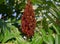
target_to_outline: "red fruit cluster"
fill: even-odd
[[[34,34],[34,30],[36,26],[36,23],[34,11],[32,7],[32,5],[29,0],[28,3],[26,5],[24,12],[22,16],[22,23],[21,21],[22,25],[22,32],[28,37],[32,37]]]

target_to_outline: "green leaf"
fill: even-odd
[[[60,44],[60,35],[56,34],[55,39],[55,44]]]
[[[4,38],[2,42],[5,42],[9,40],[10,39],[14,38],[14,34],[10,32],[8,32],[10,31],[6,29],[4,35],[5,33]]]
[[[32,39],[31,44],[42,44],[43,43],[43,39],[37,31],[34,35],[34,37]]]
[[[54,40],[52,35],[49,35],[48,38],[49,44],[54,44]]]
[[[59,32],[60,28],[57,26],[53,25],[53,27],[58,35],[59,34],[60,34]]]
[[[1,5],[4,1],[5,0],[0,0],[0,3]]]
[[[33,4],[41,4],[42,2],[43,1],[37,0],[31,0]]]
[[[39,30],[41,31],[42,35],[42,36],[46,36],[46,33],[44,29]]]

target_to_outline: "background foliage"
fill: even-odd
[[[21,17],[24,11],[25,5],[27,0],[0,0],[0,43],[3,44],[7,44],[5,43],[10,44],[59,44],[60,42],[59,43],[60,39],[60,0],[31,0],[32,4],[33,4],[33,8],[35,13],[35,17],[37,22],[34,36],[30,39],[32,40],[25,40],[22,34],[21,33]]]

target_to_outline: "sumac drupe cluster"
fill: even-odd
[[[34,35],[34,31],[36,26],[36,23],[34,11],[32,7],[32,5],[29,0],[25,7],[24,12],[22,16],[22,22],[21,20],[22,26],[22,32],[28,37],[32,37]]]

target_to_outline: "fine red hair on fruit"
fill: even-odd
[[[34,34],[34,30],[36,26],[36,23],[34,11],[32,7],[32,3],[31,5],[30,0],[28,0],[26,6],[24,10],[24,12],[22,16],[22,22],[21,20],[22,26],[22,32],[28,37],[32,37]]]

